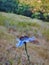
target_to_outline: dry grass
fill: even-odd
[[[40,22],[39,19],[37,22],[33,22],[35,21],[31,19],[20,15],[11,14],[3,13],[0,12],[0,58],[1,62],[0,63],[1,65],[5,64],[6,65],[6,63],[11,63],[8,65],[24,65],[22,64],[27,65],[28,65],[27,57],[25,51],[24,50],[24,46],[20,48],[17,48],[15,47],[16,43],[16,37],[18,36],[25,35],[29,35],[30,36],[35,35],[40,42],[39,45],[33,44],[34,43],[29,43],[27,44],[28,52],[30,56],[30,58],[32,65],[49,65],[49,23]],[[5,25],[5,21],[7,21],[11,24],[10,25],[13,30],[14,28],[12,28],[12,26],[16,26],[16,31],[12,31],[14,30],[10,31],[9,33],[9,29],[10,27],[6,27]],[[1,19],[2,18],[4,19]]]

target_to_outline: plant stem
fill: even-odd
[[[30,65],[30,60],[27,50],[27,46],[26,42],[24,42],[25,46],[25,50],[27,55],[27,57]]]

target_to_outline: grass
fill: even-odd
[[[49,41],[49,29],[44,28],[42,31],[42,33],[46,40]]]
[[[45,24],[39,20],[36,22],[36,21],[31,19],[31,18],[19,15],[12,14],[8,13],[9,14],[2,12],[0,12],[0,26],[4,26],[7,27],[11,26],[12,27],[13,25],[14,28],[12,29],[16,28],[17,31],[20,32],[24,33],[24,31],[26,35],[26,33],[29,34],[28,31],[31,31],[33,34],[34,35],[36,36],[38,31],[40,30],[40,31],[47,40],[49,40],[49,29],[47,29],[47,25],[49,28],[49,23],[45,23]],[[43,23],[43,27],[42,29],[42,25]],[[46,31],[45,29],[46,27]],[[39,22],[40,22],[40,23],[39,24]],[[36,31],[36,29],[37,29],[37,30]]]
[[[15,20],[8,19],[8,16],[7,18],[2,15],[0,15],[0,25],[4,25],[5,27],[6,23],[10,25],[15,25],[20,27],[20,26],[24,27],[31,26],[36,27],[40,27],[40,25],[38,23],[34,22],[27,21],[29,22],[24,21],[20,22],[22,21],[18,21],[17,18],[15,22]]]
[[[9,47],[11,46],[15,46],[16,42],[15,37],[16,39],[17,35],[19,36],[24,35],[33,36],[33,35],[37,37],[39,37],[38,39],[39,39],[41,38],[38,36],[38,31],[40,35],[41,33],[43,37],[42,39],[45,38],[43,39],[49,41],[49,23],[47,22],[42,22],[41,20],[31,19],[31,18],[19,15],[12,14],[8,13],[0,12],[0,40],[1,44],[4,44],[2,45],[6,47],[2,49],[2,48],[1,46],[1,50],[3,53],[4,56],[4,52],[6,54],[8,59],[10,63],[10,64],[15,65],[18,63],[18,65],[22,65],[21,62],[21,58],[22,60],[21,56],[24,55],[23,58],[25,55],[24,50],[24,46],[21,48],[16,48],[15,50],[15,47],[11,48],[10,47],[9,50],[10,51],[9,53],[6,49],[8,46],[9,43]],[[36,57],[36,51],[37,53],[39,58],[41,58],[45,60],[44,64],[45,62],[46,63],[46,59],[48,59],[49,57],[49,51],[44,48],[46,47],[42,46],[42,47],[37,45],[37,46],[33,44],[29,43],[28,46],[28,50],[31,50],[28,52],[32,59],[33,62],[33,59],[36,63],[36,59],[37,58],[32,57],[34,56],[32,52],[35,51],[35,57]],[[11,27],[13,29],[17,28],[16,29],[16,31],[13,31],[9,33],[9,28]],[[16,55],[17,56],[18,54],[18,59],[16,59],[19,61],[15,61],[17,60],[15,59],[17,57],[14,58],[13,59],[14,55]],[[48,64],[46,64],[44,65],[49,65],[49,61],[48,63],[47,61]],[[49,46],[48,42],[45,46],[47,46],[48,43]],[[36,65],[41,65],[37,63]],[[7,42],[5,41],[3,40],[7,40]],[[41,45],[43,44],[42,42]],[[41,40],[40,41],[41,43]]]
[[[6,22],[4,22],[6,18],[7,17],[5,17],[0,14],[0,25],[3,25],[4,27],[5,23]]]
[[[0,29],[0,39],[3,39],[10,40],[14,39],[14,36],[10,34],[9,35],[6,31],[8,30],[4,31]]]

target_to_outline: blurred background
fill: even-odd
[[[39,42],[39,44],[35,44],[38,42],[27,43],[27,47],[28,53],[30,57],[30,65],[49,65],[49,0],[0,0],[0,65],[29,65],[28,62],[28,61],[25,50],[23,49],[25,49],[24,44],[22,47],[18,48],[16,48],[16,44],[18,43],[16,39],[17,38],[21,37],[22,35],[24,36],[28,36],[30,37],[35,36],[36,38]]]

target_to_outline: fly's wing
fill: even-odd
[[[37,39],[33,36],[34,37],[29,38],[29,41],[32,42],[36,40]]]
[[[34,43],[35,44],[39,45],[40,44],[38,39],[33,36],[34,37],[29,38],[29,41]]]
[[[23,44],[23,41],[19,41],[16,45],[16,47],[20,47],[23,46],[24,42]]]

